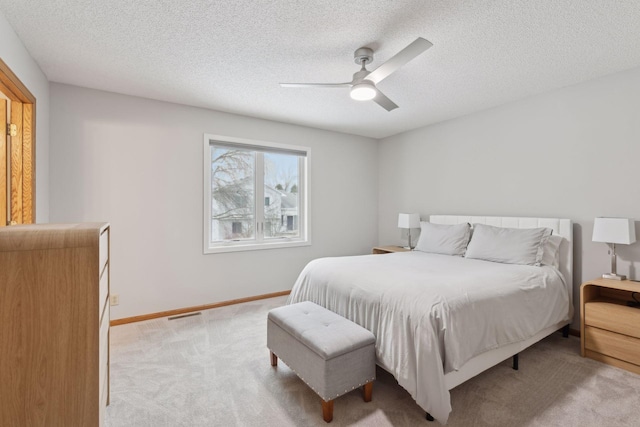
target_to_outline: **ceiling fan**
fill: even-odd
[[[373,58],[373,50],[366,47],[361,47],[354,52],[354,58],[356,63],[361,65],[360,71],[354,73],[352,82],[341,83],[280,83],[280,87],[318,87],[322,88],[351,87],[350,94],[351,98],[363,101],[368,100],[372,100],[387,110],[391,111],[399,107],[397,105],[376,88],[376,84],[431,47],[432,43],[423,38],[419,37],[391,58],[374,70],[370,71],[366,70],[366,64],[372,62]]]

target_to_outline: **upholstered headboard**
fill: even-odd
[[[444,215],[431,215],[429,221],[438,224],[454,224],[467,223],[471,224],[478,223],[499,227],[518,228],[533,228],[544,227],[553,229],[553,234],[561,236],[565,239],[560,246],[560,270],[565,278],[570,289],[573,289],[573,238],[572,221],[568,219],[548,218],[516,217],[496,217],[474,216]]]

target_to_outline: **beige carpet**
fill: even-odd
[[[285,304],[286,296],[205,311],[201,315],[169,321],[165,318],[111,328],[111,402],[106,415],[107,426],[324,426],[319,398],[281,362],[276,370],[270,366],[266,340],[266,315],[269,309]],[[511,370],[509,360],[452,390],[452,412],[448,426],[640,426],[640,376],[579,357],[579,339],[555,334],[520,354],[520,371]],[[379,369],[372,402],[364,404],[359,389],[335,400],[333,426],[413,426],[438,427],[438,423],[425,421],[424,413],[388,373]]]

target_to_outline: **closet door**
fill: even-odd
[[[0,227],[8,225],[33,223],[35,216],[35,203],[34,199],[35,189],[35,98],[22,83],[16,75],[12,73],[5,63],[0,58]]]
[[[7,172],[8,174],[7,162],[8,136],[6,131],[1,133],[0,140],[0,227],[7,225],[7,210],[9,205],[8,201],[10,197],[10,192],[7,185]],[[6,99],[0,98],[0,118],[2,118],[1,124],[6,123],[7,117],[7,103]]]

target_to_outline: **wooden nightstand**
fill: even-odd
[[[627,280],[622,281],[603,279],[598,279],[581,284],[580,293],[581,335],[581,355],[595,360],[640,374],[640,307],[628,307],[626,302],[633,301],[632,292],[638,292],[637,298],[640,299],[640,283]]]
[[[400,246],[379,246],[373,248],[372,251],[373,254],[385,254],[397,252],[406,252],[410,250]]]

